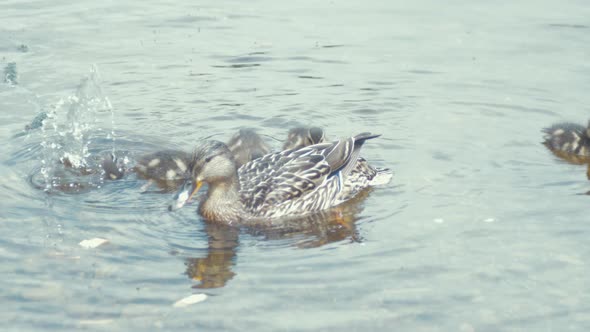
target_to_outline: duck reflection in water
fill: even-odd
[[[187,258],[185,261],[187,275],[190,279],[201,282],[193,288],[216,288],[223,287],[235,274],[231,268],[235,261],[237,250],[239,243],[238,241],[239,229],[222,224],[206,223],[206,230],[208,238],[208,243],[207,256],[203,258]]]
[[[362,203],[369,194],[372,188],[367,188],[352,199],[334,208],[316,213],[305,217],[286,219],[272,225],[259,225],[244,227],[237,227],[219,223],[205,221],[205,228],[208,238],[208,246],[206,258],[185,258],[186,274],[190,279],[198,282],[193,288],[207,289],[224,287],[236,274],[232,269],[236,262],[239,249],[239,239],[240,233],[249,235],[269,241],[285,241],[291,245],[302,249],[319,247],[331,243],[343,241],[358,242],[362,241],[355,224],[362,209]]]

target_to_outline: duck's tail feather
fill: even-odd
[[[350,172],[355,166],[360,153],[360,149],[366,140],[374,138],[381,136],[380,134],[372,134],[368,132],[365,132],[354,136],[354,146],[349,158],[350,161],[340,171],[344,178],[346,178]]]

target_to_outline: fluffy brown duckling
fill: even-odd
[[[183,151],[175,150],[164,150],[142,156],[139,160],[138,160],[134,169],[141,178],[148,179],[152,179],[158,181],[173,181],[184,180],[188,167],[191,158],[189,154]]]
[[[580,164],[590,163],[590,120],[587,127],[572,123],[564,123],[556,124],[542,130],[545,134],[543,144],[557,156],[570,162]]]

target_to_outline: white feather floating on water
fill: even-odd
[[[81,241],[81,242],[78,244],[84,248],[89,249],[95,248],[99,246],[109,242],[108,240],[100,238],[91,238],[93,239],[89,239]]]
[[[202,293],[200,294],[193,294],[180,300],[179,300],[173,304],[173,307],[178,307],[176,308],[184,307],[204,301],[207,299],[207,295]]]

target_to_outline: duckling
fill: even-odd
[[[228,141],[227,145],[235,160],[238,168],[251,161],[269,153],[270,149],[266,143],[262,139],[253,129],[241,129]]]
[[[326,139],[325,134],[323,129],[316,127],[297,127],[289,130],[287,138],[283,146],[283,150],[292,149],[298,149],[303,147],[320,143],[324,142]]]
[[[590,162],[590,120],[587,127],[571,123],[564,123],[556,124],[548,128],[542,130],[545,134],[543,144],[557,156],[568,161],[575,163],[586,163]]]
[[[175,190],[182,181],[186,180],[191,158],[189,154],[183,151],[175,150],[163,150],[157,152],[145,155],[140,158],[133,169],[138,175],[141,178],[149,180],[148,184],[142,188],[145,190],[154,180],[160,187]]]
[[[242,221],[268,220],[283,217],[296,217],[324,210],[342,203],[356,195],[361,190],[373,184],[371,175],[353,170],[357,164],[357,157],[364,142],[379,136],[368,133],[363,133],[355,136],[326,143],[321,143],[298,149],[291,149],[269,154],[249,162],[238,169],[234,158],[227,145],[218,141],[208,141],[196,148],[191,161],[191,179],[186,182],[176,196],[169,210],[182,207],[204,183],[208,183],[208,190],[199,207],[200,214],[209,220],[229,224]],[[392,178],[388,170],[379,170],[385,177]]]
[[[119,165],[118,160],[115,155],[112,153],[107,156],[108,157],[104,157],[101,165],[104,172],[104,179],[111,180],[116,180],[120,179],[124,176],[125,172],[125,168],[123,166]]]

